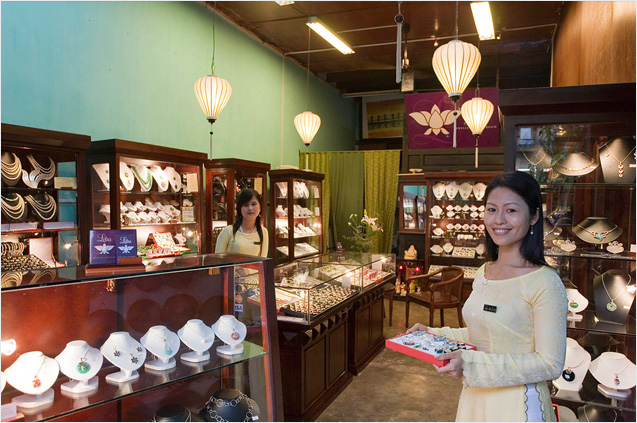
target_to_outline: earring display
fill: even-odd
[[[260,410],[256,402],[246,395],[235,389],[222,389],[214,393],[207,402],[201,413],[206,421],[215,422],[225,421],[246,422],[259,421]]]
[[[607,397],[614,399],[626,399],[630,394],[630,389],[636,385],[636,376],[637,376],[635,364],[622,354],[614,352],[604,352],[597,358],[591,362],[589,369],[591,373],[600,384],[597,389]]]
[[[25,394],[12,399],[12,403],[24,408],[34,408],[52,402],[54,397],[54,392],[51,388],[57,379],[59,372],[59,364],[53,359],[46,356],[38,351],[33,351],[21,354],[16,361],[5,370],[4,374],[8,383],[16,389]]]
[[[100,350],[103,356],[111,363],[120,369],[120,371],[107,375],[105,380],[115,383],[119,383],[128,382],[139,378],[139,373],[136,371],[143,365],[146,358],[146,350],[142,344],[130,336],[129,332],[113,332],[101,347]]]
[[[624,250],[623,244],[616,241],[612,241],[606,246],[606,250],[611,253],[614,254],[619,254],[623,252]]]
[[[232,315],[223,315],[212,325],[212,329],[218,338],[223,341],[226,345],[217,347],[217,352],[226,355],[234,355],[243,353],[243,347],[242,343],[247,333],[246,325],[239,321]]]
[[[193,351],[180,355],[181,360],[192,362],[200,362],[208,360],[210,357],[209,350],[214,342],[215,336],[213,329],[205,325],[204,322],[199,319],[191,319],[177,332],[181,341]]]
[[[14,186],[20,181],[22,174],[22,167],[21,162],[18,156],[13,153],[6,152],[2,154],[1,163],[1,173],[3,182],[9,186]]]
[[[619,227],[608,219],[603,217],[589,217],[572,227],[573,233],[586,242],[593,244],[605,244],[615,240],[623,233],[623,229]]]
[[[572,153],[561,159],[555,162],[553,168],[558,172],[566,176],[582,176],[592,172],[600,165],[592,158],[582,152],[575,152],[577,153]]]
[[[567,345],[565,362],[563,371],[560,378],[553,381],[554,386],[560,390],[571,391],[578,391],[582,388],[582,384],[587,373],[591,360],[591,355],[572,338],[567,338]]]
[[[60,366],[60,371],[72,380],[61,385],[61,390],[66,392],[78,394],[93,391],[98,388],[98,379],[97,374],[102,367],[103,357],[99,349],[91,347],[87,342],[80,340],[68,342],[65,348],[55,359]]]
[[[156,357],[156,359],[145,363],[145,368],[158,371],[167,370],[176,367],[176,361],[173,357],[177,354],[180,346],[180,339],[178,335],[164,326],[158,325],[150,328],[146,334],[141,337],[140,341],[143,346]]]

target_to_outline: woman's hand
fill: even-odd
[[[414,326],[409,329],[408,329],[406,333],[411,333],[417,331],[423,331],[427,332],[428,330],[429,329],[425,326],[419,323],[416,323]]]
[[[462,352],[463,351],[459,350],[448,353],[439,354],[435,356],[436,359],[441,360],[451,360],[448,364],[442,367],[434,365],[434,366],[439,374],[446,374],[452,377],[458,378],[462,377],[463,373],[463,366],[464,362],[462,358]]]

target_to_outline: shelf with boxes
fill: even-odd
[[[500,91],[500,106],[506,117],[505,168],[530,173],[541,185],[544,218],[544,245],[547,262],[556,269],[566,287],[569,308],[566,365],[561,377],[552,383],[553,399],[569,414],[577,414],[580,420],[593,419],[600,421],[635,420],[635,220],[635,97],[627,91],[635,89],[635,83],[590,86]]]
[[[203,252],[202,240],[203,230],[203,166],[206,154],[116,139],[93,142],[87,153],[89,180],[90,206],[86,211],[88,225],[85,229],[87,236],[90,229],[136,229],[138,254],[144,257],[151,246],[157,246],[155,239],[170,234],[171,239],[165,246],[171,247],[172,255]]]
[[[23,271],[35,269],[81,264],[81,245],[82,237],[79,230],[84,218],[78,211],[86,196],[84,172],[84,155],[91,142],[88,136],[13,125],[2,123],[2,270]]]

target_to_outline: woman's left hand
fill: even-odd
[[[448,353],[439,354],[435,356],[436,359],[441,360],[451,360],[448,364],[442,367],[434,365],[434,366],[439,374],[446,374],[450,376],[458,378],[462,377],[463,373],[463,366],[464,362],[462,358],[462,352],[463,351],[459,350]]]

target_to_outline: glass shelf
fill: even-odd
[[[636,328],[635,317],[629,315],[626,323],[622,325],[622,324],[611,323],[597,320],[594,310],[585,310],[579,314],[584,317],[580,322],[568,321],[567,328],[578,329],[582,329],[588,331],[622,335],[628,335],[634,338]]]
[[[635,412],[635,387],[631,389],[632,395],[625,401],[617,401],[616,406],[612,400],[602,395],[597,389],[599,382],[595,379],[591,373],[587,373],[581,390],[579,392],[562,390],[558,390],[553,384],[549,382],[549,387],[553,399],[561,400],[570,403],[578,404],[578,406],[588,404],[592,406],[601,406],[615,409],[618,411],[624,411]]]

